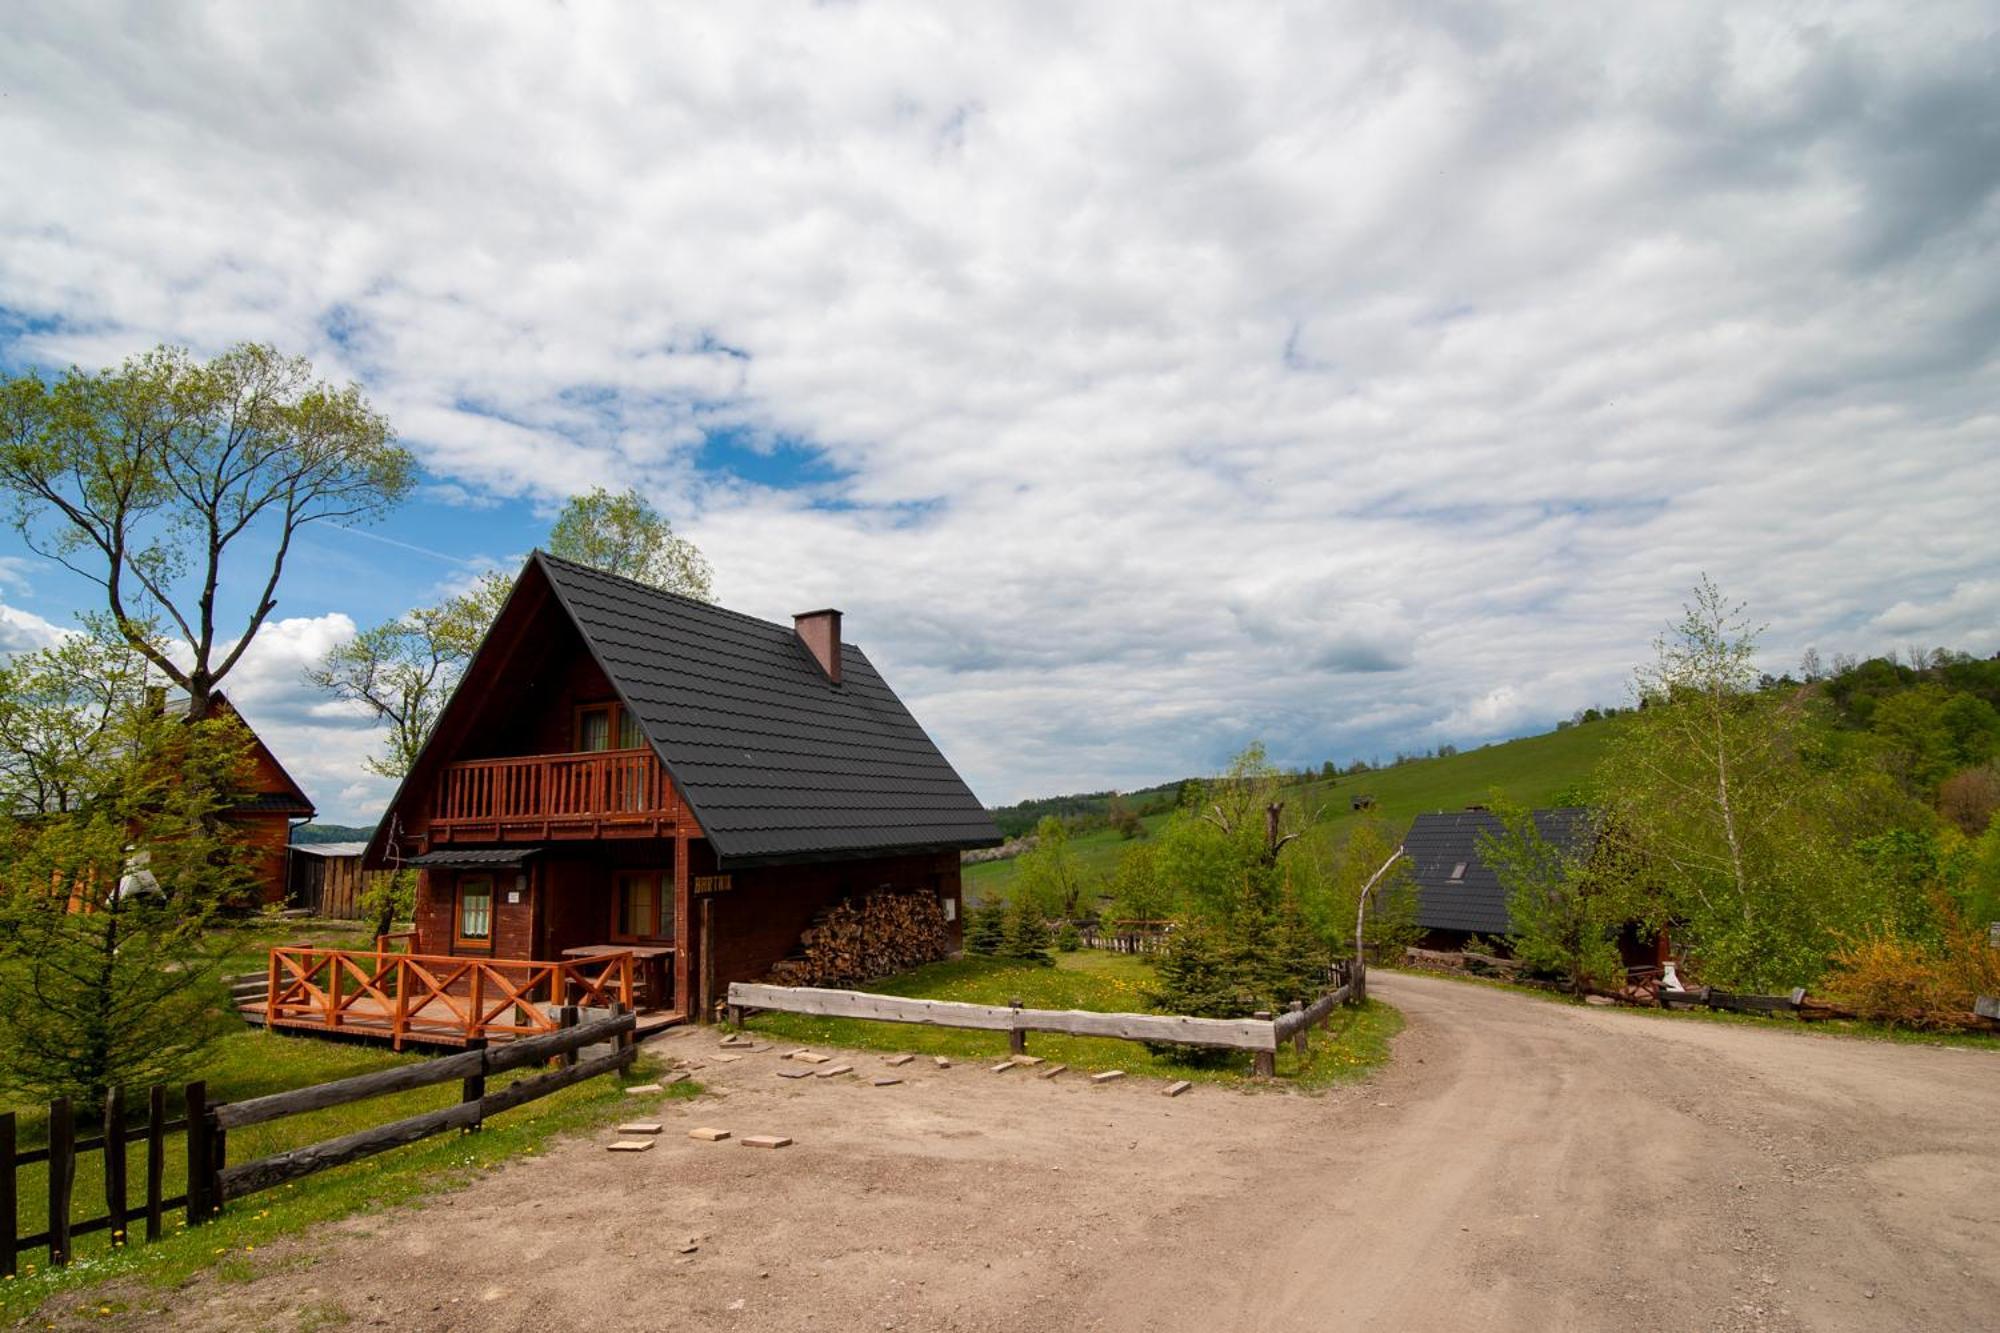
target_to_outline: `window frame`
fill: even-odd
[[[497,925],[496,912],[499,900],[497,878],[489,873],[461,873],[456,878],[454,885],[453,908],[453,949],[492,952]],[[485,887],[485,934],[476,936],[465,934],[467,887],[482,883]]]
[[[661,927],[671,918],[677,927],[676,885],[673,871],[669,868],[628,867],[613,870],[610,931],[613,942],[634,944],[671,943],[676,940],[677,928],[663,931]],[[625,931],[624,893],[627,882],[643,876],[652,879],[654,901],[649,916],[652,932],[634,935]]]
[[[643,731],[629,710],[617,699],[578,703],[574,709],[572,739],[573,753],[602,753],[645,748],[647,743]],[[596,713],[604,713],[606,746],[601,750],[585,749],[583,732],[586,717]],[[624,743],[628,726],[631,730],[635,743],[628,745]]]

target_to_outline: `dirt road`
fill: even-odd
[[[207,1330],[348,1326],[405,1329],[1041,1330],[1046,1329],[1971,1329],[2000,1327],[2000,1053],[1882,1044],[1564,1006],[1452,981],[1377,975],[1373,988],[1410,1018],[1392,1067],[1364,1086],[1321,1097],[1199,1089],[1170,1101],[1158,1087],[912,1064],[902,1085],[775,1077],[776,1051],[716,1065],[713,1036],[690,1032],[663,1048],[699,1061],[715,1095],[664,1110],[669,1129],[656,1151],[626,1157],[582,1141],[509,1167],[421,1211],[355,1221],[264,1254],[270,1273],[244,1286],[202,1279],[166,1298],[127,1292],[144,1326]],[[777,1152],[690,1141],[686,1128],[709,1124],[797,1139]],[[862,1074],[885,1073],[880,1055],[855,1055]]]

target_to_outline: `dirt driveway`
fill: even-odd
[[[434,1330],[1560,1329],[1970,1329],[2000,1326],[2000,1054],[1880,1044],[1562,1006],[1452,981],[1378,975],[1374,989],[1410,1018],[1392,1067],[1364,1086],[1321,1097],[1198,1089],[1170,1101],[1150,1082],[1107,1085],[917,1062],[902,1085],[878,1088],[856,1078],[779,1080],[775,1051],[703,1069],[715,1095],[665,1109],[668,1131],[654,1151],[626,1157],[584,1140],[513,1165],[418,1212],[354,1221],[265,1254],[274,1271],[244,1286],[197,1279],[144,1326],[210,1330],[346,1326]],[[689,1140],[695,1124],[793,1136],[797,1146],[773,1152]],[[713,1035],[693,1032],[664,1043],[673,1054],[712,1058]],[[881,1055],[855,1055],[862,1074],[884,1074]]]

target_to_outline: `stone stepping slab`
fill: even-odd
[[[1110,1070],[1091,1075],[1091,1081],[1095,1084],[1103,1084],[1125,1078],[1125,1072],[1121,1070]]]
[[[1038,1072],[1038,1077],[1042,1079],[1052,1079],[1064,1073],[1069,1067],[1065,1064],[1057,1064]]]
[[[620,1139],[607,1145],[608,1151],[617,1152],[642,1152],[650,1150],[655,1146],[655,1141],[652,1137],[640,1138]]]
[[[885,1076],[872,1079],[872,1085],[876,1087],[885,1087],[898,1085],[902,1083],[903,1079],[893,1076]]]
[[[777,1149],[791,1146],[793,1141],[789,1137],[766,1135],[751,1135],[738,1140],[743,1146],[756,1148]]]
[[[634,1122],[619,1125],[616,1130],[619,1135],[628,1137],[646,1135],[658,1136],[663,1130],[663,1125],[659,1122]]]
[[[844,1063],[832,1065],[813,1071],[817,1077],[824,1079],[853,1072],[853,1066]]]
[[[1163,1090],[1163,1095],[1169,1097],[1178,1097],[1191,1089],[1192,1085],[1191,1081],[1181,1080],[1171,1084]]]
[[[717,1142],[729,1139],[732,1132],[726,1129],[707,1127],[699,1127],[688,1131],[688,1138],[706,1142]]]
[[[776,1075],[781,1078],[794,1080],[811,1077],[815,1071],[808,1069],[780,1069],[775,1071]]]
[[[885,1058],[885,1063],[892,1067],[902,1067],[912,1062],[916,1057],[912,1054],[900,1054]]]

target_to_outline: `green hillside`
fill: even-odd
[[[1312,835],[1328,847],[1339,847],[1360,815],[1350,809],[1353,796],[1365,793],[1375,797],[1377,810],[1400,831],[1418,814],[1486,802],[1496,792],[1508,800],[1529,806],[1548,805],[1561,793],[1590,777],[1617,722],[1602,722],[1498,744],[1441,758],[1414,761],[1392,768],[1285,788],[1287,804],[1320,811]],[[1074,836],[1070,845],[1087,872],[1110,875],[1128,842],[1108,828]],[[1017,871],[1017,860],[968,864],[962,878],[967,899],[975,902],[1008,890]],[[1168,816],[1146,818],[1147,826],[1157,828]]]

